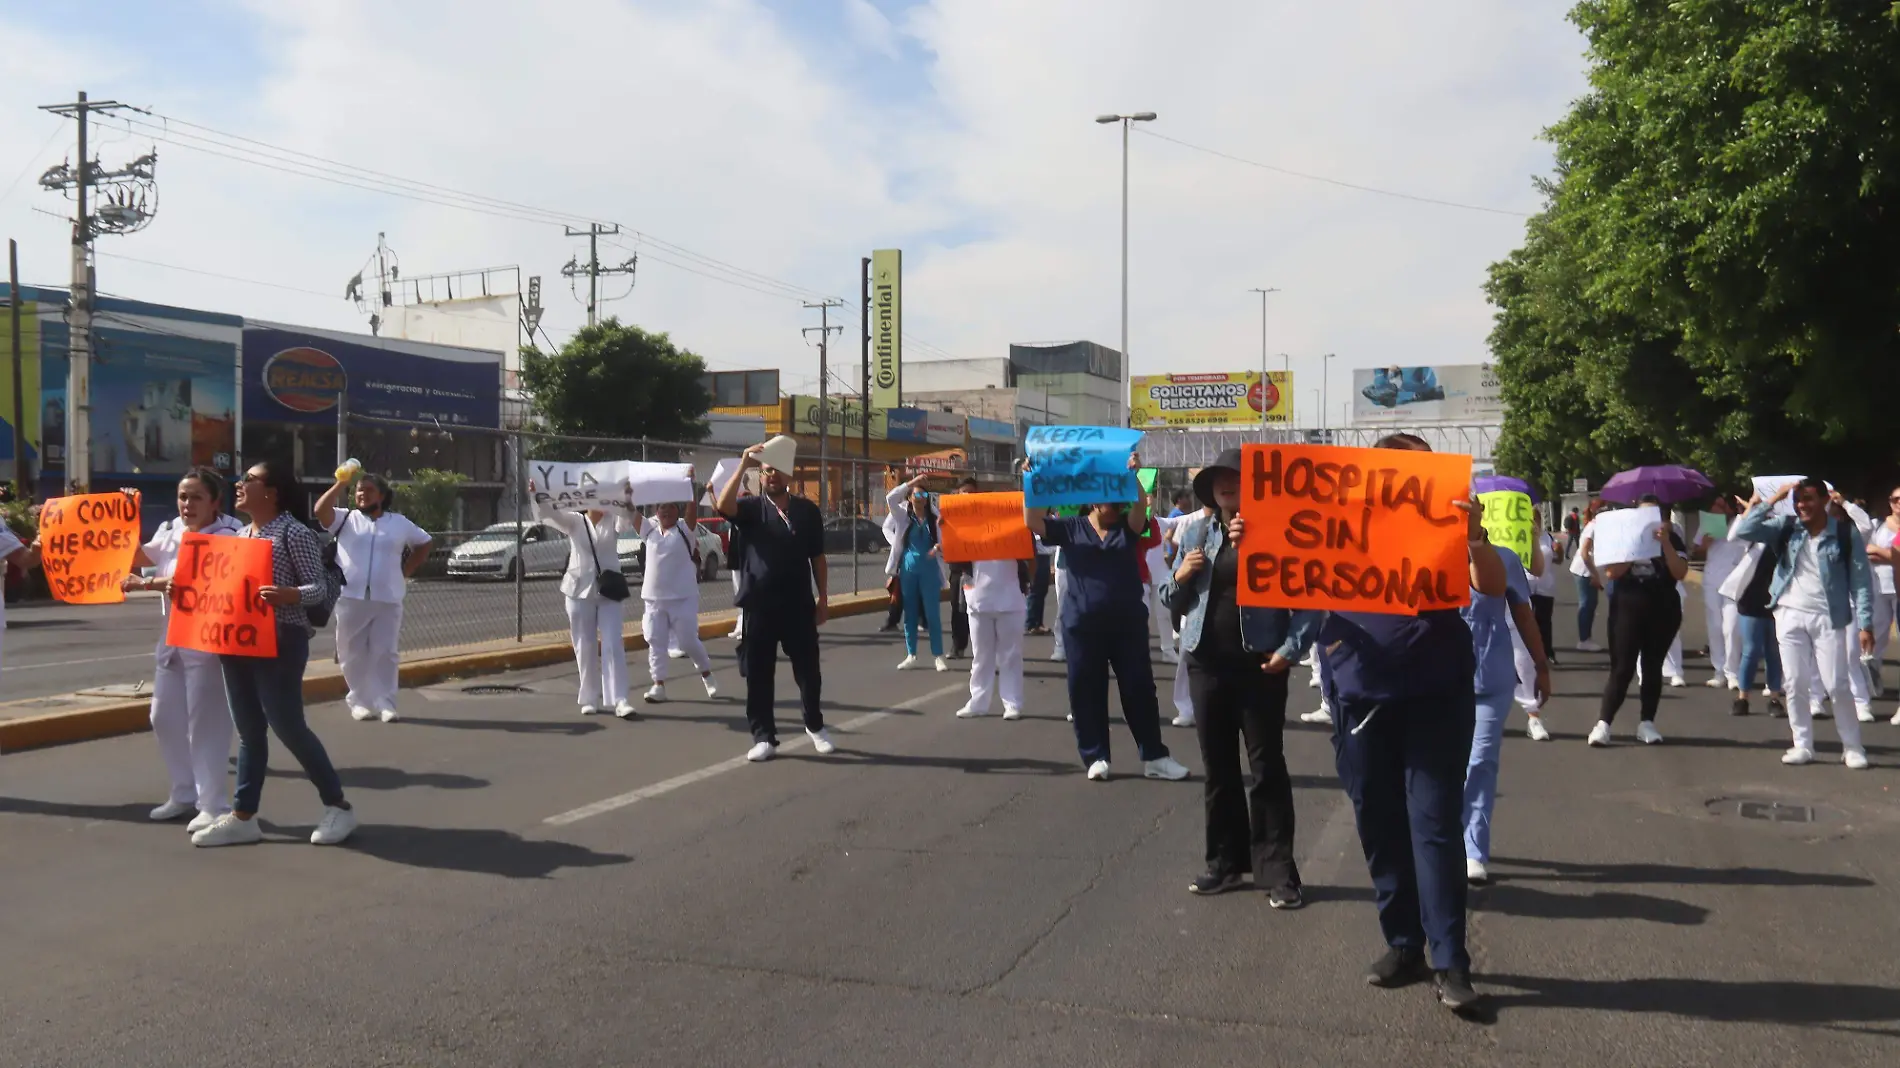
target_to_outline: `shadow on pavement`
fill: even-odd
[[[399,724],[462,730],[485,730],[505,733],[580,736],[604,729],[605,725],[595,720],[576,717],[572,720],[507,720],[485,719],[448,719],[415,717],[404,715]]]
[[[152,824],[149,814],[155,803],[136,803],[116,805],[96,805],[52,802],[25,798],[0,797],[0,814],[52,816],[84,820],[97,820]]]
[[[1704,868],[1648,863],[1614,864],[1586,864],[1494,856],[1492,874],[1499,884],[1532,881],[1548,881],[1627,885],[1650,884],[1779,887],[1822,887],[1863,888],[1877,886],[1874,881],[1856,876],[1796,872],[1769,868]],[[1540,869],[1535,875],[1496,870],[1498,866]]]
[[[839,747],[834,754],[823,756],[802,752],[781,756],[780,760],[803,760],[818,763],[840,762],[867,765],[947,769],[972,774],[1028,774],[1049,776],[1067,774],[1081,774],[1086,770],[1077,763],[1029,758],[995,757],[957,757],[919,756],[866,752]]]
[[[1470,896],[1471,908],[1475,911],[1538,919],[1635,920],[1682,926],[1696,926],[1707,922],[1710,909],[1680,901],[1643,894],[1614,891],[1599,891],[1581,895],[1555,893],[1528,886],[1499,883],[1486,888],[1473,890]]]
[[[458,871],[520,879],[542,879],[561,869],[597,867],[630,863],[632,856],[597,852],[585,847],[561,841],[526,839],[509,832],[490,829],[450,829],[366,823],[344,847],[389,862],[414,867]]]
[[[345,788],[376,791],[391,791],[412,788],[427,788],[447,790],[481,789],[491,785],[489,780],[454,773],[438,772],[411,772],[395,768],[372,766],[336,769]],[[269,767],[266,775],[271,778],[304,779],[308,778],[300,767]]]
[[[1491,1012],[1519,1008],[1566,1008],[1631,1013],[1656,1013],[1721,1022],[1821,1026],[1900,1022],[1900,990],[1866,985],[1772,981],[1751,982],[1690,979],[1655,979],[1589,980],[1487,974],[1478,983],[1490,993]],[[1898,1038],[1900,1032],[1875,1028],[1850,1028]],[[1523,993],[1498,993],[1499,986]]]

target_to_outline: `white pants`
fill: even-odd
[[[1507,617],[1513,644],[1514,666],[1518,681],[1515,693],[1515,702],[1534,715],[1539,709],[1540,705],[1535,692],[1535,661],[1519,632],[1514,618]]]
[[[1732,685],[1738,682],[1741,656],[1741,644],[1739,632],[1739,612],[1737,602],[1721,595],[1717,589],[1711,587],[1705,578],[1703,596],[1711,666],[1717,676]]]
[[[345,701],[351,706],[380,711],[394,709],[399,688],[399,659],[398,642],[403,614],[403,604],[340,597],[335,608],[337,658],[349,689]]]
[[[1175,640],[1176,666],[1171,698],[1178,717],[1190,720],[1194,719],[1195,713],[1189,683],[1185,651],[1180,648],[1180,637],[1177,633]]]
[[[1153,630],[1160,646],[1165,653],[1171,654],[1175,653],[1176,636],[1172,623],[1172,615],[1159,593],[1158,584],[1150,583],[1146,588]]]
[[[1069,581],[1066,569],[1055,569],[1052,585],[1054,596],[1054,625],[1052,629],[1054,634],[1053,651],[1055,655],[1060,656],[1065,654],[1062,635],[1061,615],[1061,605],[1064,593]]]
[[[218,655],[170,646],[160,641],[156,649],[150,721],[171,781],[169,801],[194,804],[200,812],[217,815],[230,811],[229,762],[234,732]]]
[[[1875,651],[1876,663],[1870,679],[1872,693],[1876,698],[1884,692],[1881,676],[1881,664],[1890,641],[1895,623],[1900,620],[1900,602],[1895,595],[1876,591],[1873,595],[1875,624]]]
[[[973,659],[970,680],[970,709],[977,714],[988,713],[993,697],[1000,688],[1004,710],[1021,710],[1024,698],[1023,637],[1020,613],[1011,612],[968,612]]]
[[[1818,702],[1811,694],[1816,674],[1834,706],[1834,724],[1844,750],[1861,750],[1860,724],[1848,707],[1848,660],[1843,628],[1836,628],[1826,615],[1779,608],[1774,613],[1778,642],[1783,666],[1788,716],[1794,747],[1813,750],[1813,711]]]
[[[1873,631],[1875,635],[1875,667],[1872,672],[1860,661],[1859,629],[1851,625],[1844,629],[1843,635],[1848,661],[1848,679],[1851,696],[1857,707],[1869,705],[1880,694],[1876,684],[1880,657],[1884,654],[1885,640],[1892,623],[1893,596],[1876,593],[1872,596],[1873,618]]]
[[[711,661],[698,634],[698,601],[694,598],[671,598],[644,601],[642,632],[648,646],[648,659],[650,675],[656,684],[666,681],[667,653],[674,649],[681,649],[703,675],[711,671]]]
[[[607,599],[596,594],[584,599],[564,598],[579,677],[579,704],[610,708],[625,700],[627,693],[627,669],[624,644],[624,603]]]

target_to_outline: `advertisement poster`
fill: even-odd
[[[887,249],[873,251],[871,270],[871,322],[867,324],[872,336],[872,374],[871,407],[877,410],[901,407],[902,321],[902,250]]]
[[[501,353],[281,327],[246,327],[243,331],[244,399],[246,421],[335,424],[338,400],[346,391],[353,414],[442,424],[496,427],[500,420]]]
[[[29,460],[38,461],[42,411],[40,391],[41,351],[37,304],[23,298],[20,327],[21,343],[22,421]],[[0,373],[0,459],[5,459],[9,475],[14,474],[14,429],[13,424],[14,400],[12,378],[9,368],[6,373]],[[0,345],[9,344],[13,309],[0,307]]]
[[[1268,425],[1291,425],[1293,392],[1290,373],[1283,371],[1269,372],[1264,382],[1259,371],[1232,373],[1184,374],[1133,377],[1130,384],[1131,425],[1136,428],[1250,426]]]
[[[93,478],[174,475],[200,465],[230,472],[236,448],[236,352],[233,345],[215,340],[95,325],[91,387],[91,465]],[[46,439],[60,444],[46,450],[44,464],[63,465],[67,398],[64,389],[68,363],[63,354],[44,358],[41,374],[51,387],[40,391],[41,427]]]
[[[793,426],[789,433],[811,435],[819,435],[821,423],[828,423],[828,428],[823,432],[835,438],[842,432],[847,439],[858,440],[863,433],[864,411],[856,399],[827,398],[829,420],[821,419],[818,398],[810,395],[796,395],[792,398],[793,408]],[[870,437],[875,440],[887,440],[887,410],[878,409],[871,412]]]
[[[1425,423],[1493,423],[1501,419],[1504,411],[1497,375],[1489,364],[1397,367],[1354,370],[1352,416],[1353,425],[1413,425]]]

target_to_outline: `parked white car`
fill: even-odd
[[[488,578],[512,581],[525,559],[525,576],[551,575],[558,576],[565,572],[568,556],[568,538],[563,532],[544,523],[501,522],[491,525],[450,551],[446,573],[453,579]]]

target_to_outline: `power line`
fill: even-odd
[[[56,124],[44,143],[32,154],[19,174],[9,185],[4,193],[0,193],[0,204],[4,204],[20,187],[31,172],[38,164],[48,149],[61,135],[65,129],[64,122],[56,120]]]
[[[1462,203],[1369,186],[1320,175],[1305,173],[1274,165],[1247,159],[1217,150],[1194,144],[1143,128],[1136,128],[1135,132],[1216,157],[1290,177],[1327,184],[1342,188],[1442,207],[1519,218],[1532,218],[1530,213],[1508,209]]]

